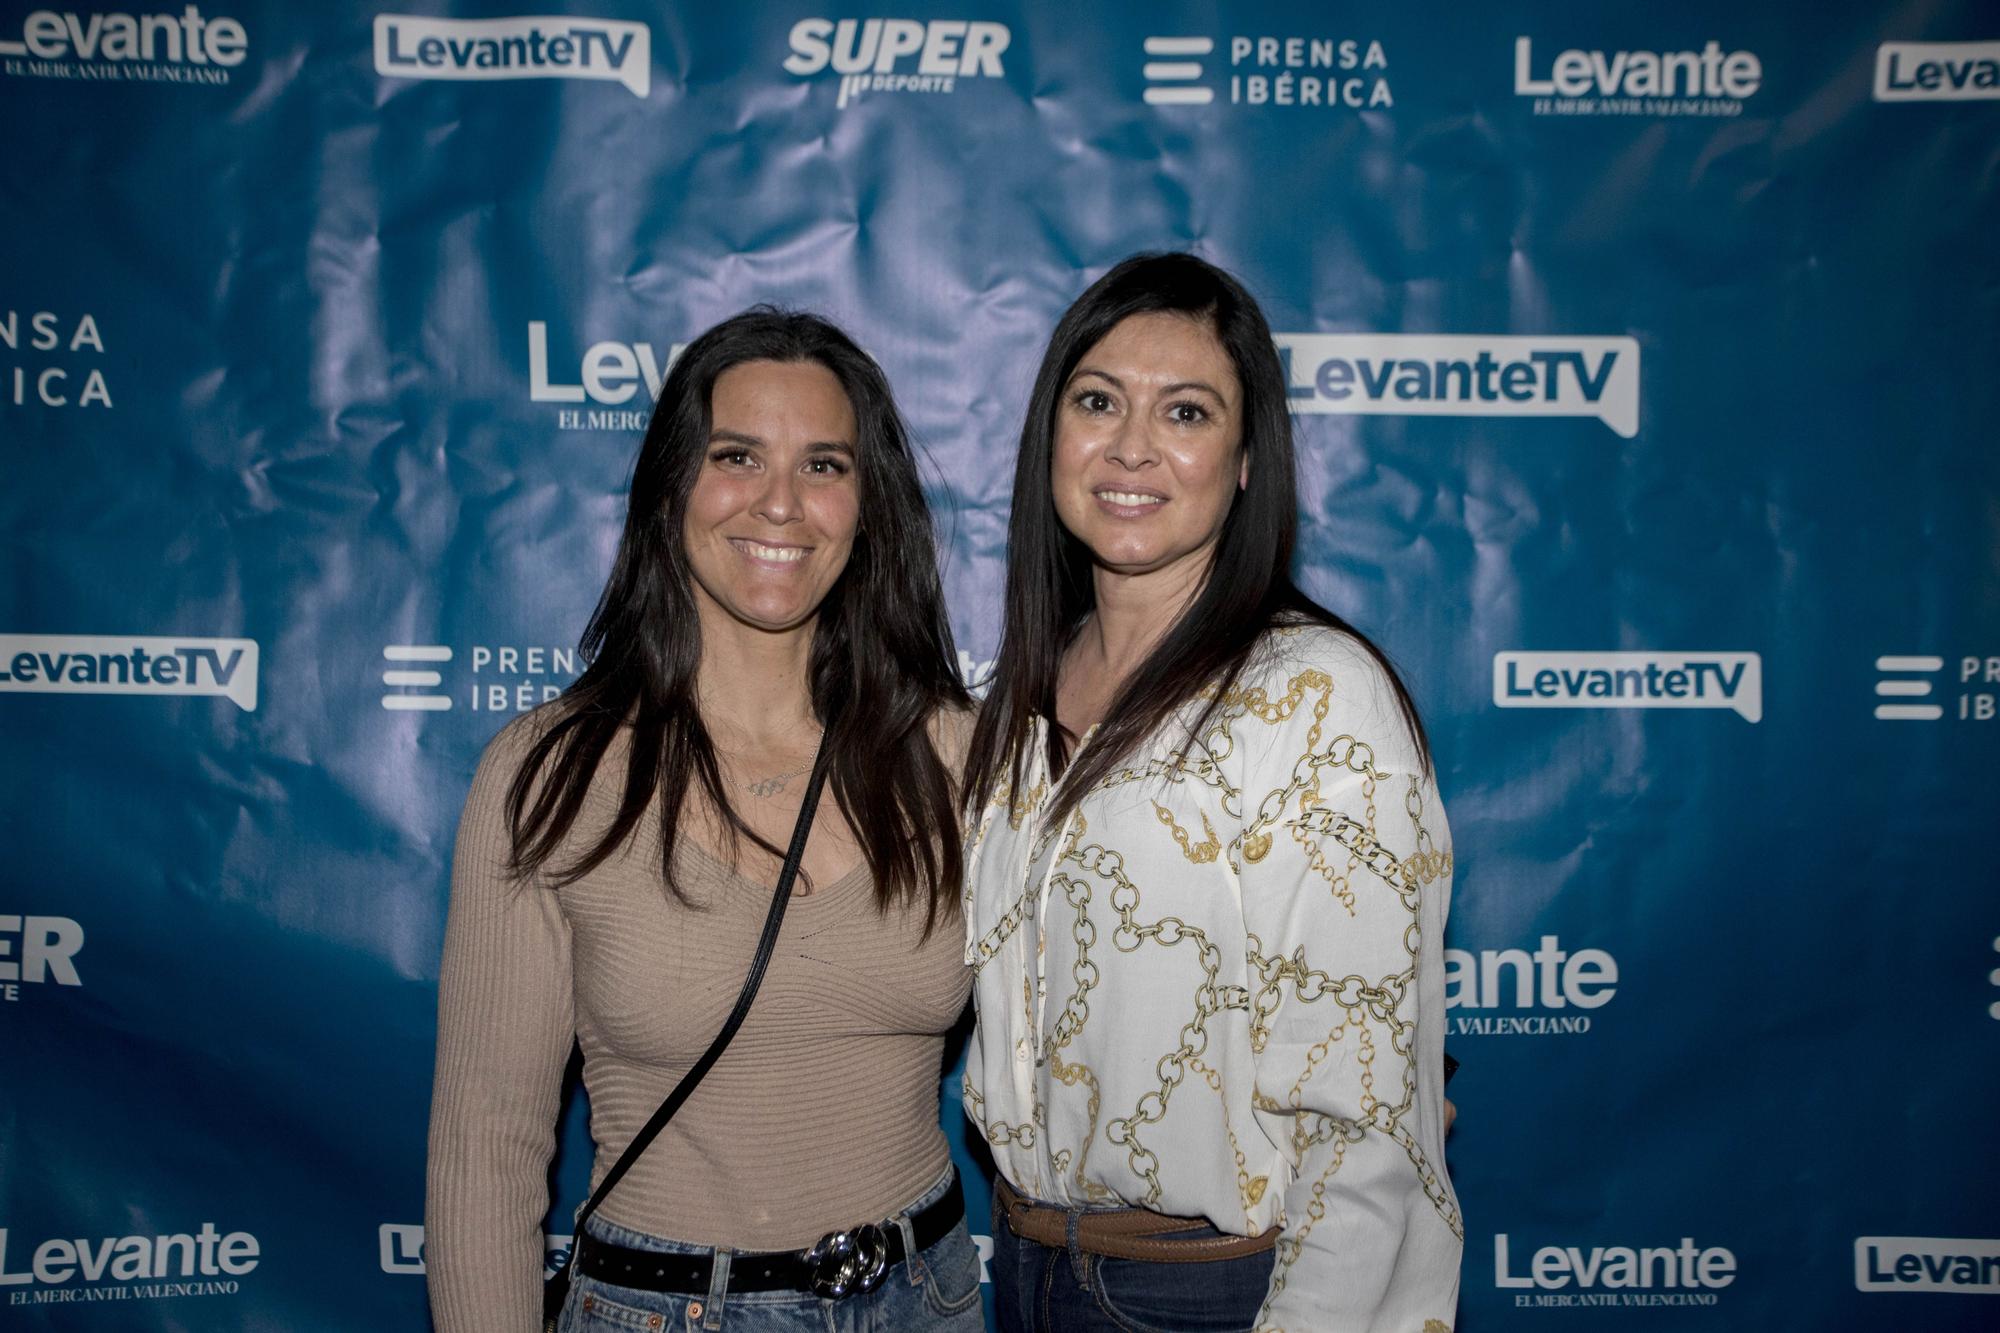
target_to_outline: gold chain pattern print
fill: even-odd
[[[1034,733],[1018,790],[1006,785],[970,825],[966,957],[975,970],[979,1021],[965,1076],[965,1106],[1009,1180],[1025,1194],[1061,1206],[1137,1205],[1249,1235],[1282,1226],[1259,1333],[1338,1328],[1423,1333],[1452,1326],[1464,1229],[1442,1157],[1442,940],[1453,862],[1441,808],[1379,665],[1341,634],[1313,628],[1271,633],[1231,688],[1211,692],[1089,792],[1060,828],[1044,817],[1055,787]],[[1187,726],[1209,702],[1216,708],[1194,737]]]

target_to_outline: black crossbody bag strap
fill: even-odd
[[[584,1223],[670,1120],[723,1053],[744,1020],[765,975],[790,897],[824,784],[830,756],[822,743],[803,797],[801,808],[752,962],[734,1006],[713,1041],[636,1134],[575,1218],[574,1237],[563,1266],[544,1283],[544,1331],[553,1333],[569,1290],[576,1256],[584,1241]]]

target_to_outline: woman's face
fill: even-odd
[[[1241,388],[1229,355],[1205,322],[1162,312],[1134,315],[1120,322],[1081,358],[1065,386],[1056,419],[1051,476],[1056,510],[1065,527],[1088,547],[1100,567],[1122,574],[1143,574],[1210,557],[1236,493],[1247,481],[1247,461],[1242,452]]]
[[[837,377],[820,363],[759,361],[737,364],[716,377],[711,396],[711,429],[704,461],[688,500],[684,537],[698,596],[746,626],[775,632],[793,629],[809,621],[848,563],[860,512],[856,472],[857,426],[854,411]]]

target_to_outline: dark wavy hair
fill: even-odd
[[[882,908],[903,901],[923,906],[927,931],[957,896],[962,864],[953,778],[933,747],[928,723],[940,707],[966,707],[938,572],[933,530],[907,433],[883,372],[842,330],[815,315],[758,307],[717,324],[687,346],[664,381],[635,464],[624,528],[609,579],[580,643],[587,668],[550,710],[508,793],[513,869],[520,875],[539,870],[558,888],[587,874],[630,837],[657,794],[666,884],[684,902],[671,857],[689,790],[695,787],[722,819],[731,841],[744,837],[776,857],[784,853],[746,826],[728,798],[694,691],[702,647],[684,531],[688,500],[709,448],[713,386],[725,370],[752,361],[818,364],[838,379],[854,411],[860,516],[849,563],[816,611],[808,686],[831,760],[828,787],[861,844]],[[630,724],[631,739],[617,815],[595,843],[556,864],[601,762],[621,727]]]
[[[1018,788],[1033,718],[1046,718],[1049,771],[1064,775],[1049,809],[1057,820],[1206,686],[1231,686],[1263,632],[1277,624],[1315,624],[1341,631],[1374,657],[1386,672],[1426,769],[1430,763],[1424,728],[1407,690],[1383,653],[1353,626],[1308,598],[1289,576],[1297,526],[1295,465],[1286,378],[1265,318],[1249,292],[1230,274],[1190,254],[1138,254],[1118,264],[1085,291],[1059,321],[1041,363],[1022,431],[1010,519],[1004,629],[989,692],[974,733],[964,785],[966,808],[976,811],[992,797],[1005,772]],[[1053,500],[1051,470],[1056,422],[1067,381],[1084,355],[1126,318],[1157,311],[1195,319],[1216,335],[1234,366],[1242,392],[1242,443],[1248,462],[1247,486],[1233,498],[1205,581],[1190,604],[1112,699],[1099,733],[1073,768],[1064,769],[1075,738],[1054,722],[1062,657],[1095,605],[1091,553],[1061,524]],[[1220,703],[1220,691],[1188,729],[1199,735]]]

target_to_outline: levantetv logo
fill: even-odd
[[[231,70],[246,58],[247,38],[243,24],[231,17],[206,18],[193,3],[177,14],[167,12],[144,14],[33,10],[24,19],[19,41],[0,39],[1,68],[7,75],[82,80],[117,80],[216,85],[228,84]]]
[[[258,697],[258,643],[249,639],[0,634],[0,692],[225,696],[246,712],[256,710]]]
[[[1867,1236],[1854,1241],[1855,1285],[1862,1292],[1901,1292],[1936,1291],[1969,1294],[2000,1294],[2000,1240],[1911,1237]]]
[[[1729,709],[1753,723],[1762,720],[1761,655],[1741,652],[1616,652],[1503,652],[1495,654],[1493,666],[1493,699],[1497,706],[1527,708],[1620,708]]]
[[[384,1223],[378,1227],[379,1265],[383,1273],[420,1276],[426,1273],[424,1225]],[[545,1234],[545,1277],[552,1276],[567,1262],[573,1236]]]
[[[463,20],[383,13],[374,19],[375,69],[382,76],[415,79],[479,81],[554,78],[619,82],[640,99],[649,96],[651,68],[650,28],[639,22],[560,16],[524,16],[477,20]]]
[[[1938,101],[2000,99],[2000,40],[1937,43],[1887,42],[1878,47],[1873,96],[1876,101]]]
[[[1293,413],[1505,417],[1595,417],[1626,439],[1637,435],[1639,420],[1639,346],[1632,337],[1547,337],[1480,335],[1274,333],[1286,369]]]

